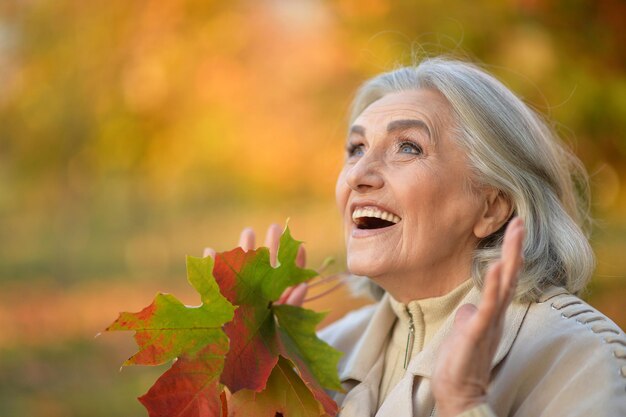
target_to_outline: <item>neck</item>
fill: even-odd
[[[418,300],[435,297],[439,297],[449,293],[470,277],[471,269],[471,264],[461,268],[441,270],[437,268],[428,268],[421,272],[411,271],[402,272],[398,270],[392,274],[387,274],[370,278],[379,285],[395,299],[402,303],[407,303],[414,300]]]

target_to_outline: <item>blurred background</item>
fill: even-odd
[[[157,291],[172,292],[191,305],[199,301],[185,282],[185,254],[200,255],[208,245],[220,251],[235,247],[240,229],[251,225],[262,234],[271,221],[283,224],[289,216],[293,236],[306,242],[310,263],[314,268],[330,255],[337,260],[331,273],[343,270],[342,237],[334,204],[334,182],[342,160],[347,107],[357,86],[368,77],[410,61],[414,54],[452,53],[481,62],[530,104],[553,120],[561,136],[575,149],[592,176],[593,214],[597,220],[592,241],[598,257],[597,273],[585,297],[622,327],[626,327],[626,4],[622,0],[484,0],[439,2],[431,0],[3,0],[0,2],[0,416],[142,416],[146,414],[135,398],[143,394],[165,368],[125,368],[121,373],[118,366],[135,350],[130,332],[93,337],[116,318],[119,311],[136,311],[149,304]],[[329,310],[341,298],[342,309],[364,301],[346,302],[344,290],[311,305]],[[329,321],[344,311],[334,306]]]

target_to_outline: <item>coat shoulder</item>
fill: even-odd
[[[567,292],[562,291],[553,295],[546,296],[538,302],[531,305],[528,314],[529,327],[535,331],[543,331],[545,336],[565,337],[572,341],[585,345],[585,343],[605,345],[612,345],[626,347],[626,335],[621,328],[601,312],[578,297]],[[548,341],[552,337],[547,337]]]
[[[563,290],[543,298],[538,302],[531,304],[516,339],[505,362],[498,373],[498,385],[494,385],[494,395],[506,399],[511,390],[515,390],[520,396],[513,404],[523,398],[534,400],[517,403],[517,415],[547,416],[551,415],[594,415],[601,416],[626,415],[626,335],[613,321],[581,299]],[[500,409],[496,410],[503,413],[507,407]]]
[[[345,352],[351,349],[364,332],[375,311],[377,304],[372,304],[350,312],[343,317],[318,332],[318,336],[327,343],[335,348]]]
[[[575,356],[584,363],[591,363],[596,361],[604,367],[613,375],[621,375],[626,386],[626,350],[626,335],[622,329],[605,315],[578,297],[563,291],[550,297],[546,297],[530,306],[525,323],[520,332],[520,336],[524,338],[525,349],[530,350],[534,347],[543,351],[558,354],[561,359],[571,356]]]

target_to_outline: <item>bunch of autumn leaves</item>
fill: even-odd
[[[293,239],[287,227],[280,239],[277,268],[270,265],[269,250],[264,248],[245,252],[240,248],[203,258],[187,257],[187,279],[201,296],[201,306],[187,307],[170,294],[158,294],[151,305],[137,313],[122,313],[107,330],[134,330],[139,351],[126,361],[124,365],[159,365],[175,359],[173,364],[140,399],[151,416],[213,416],[217,417],[234,416],[274,417],[278,414],[288,417],[308,417],[335,416],[338,410],[336,405],[323,388],[342,391],[336,371],[340,353],[316,337],[315,328],[325,315],[295,306],[275,303],[286,288],[302,283],[318,275],[315,271],[298,267],[295,261],[300,243]]]

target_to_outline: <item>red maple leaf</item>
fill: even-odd
[[[239,248],[216,255],[215,260],[188,257],[188,280],[201,295],[202,305],[188,308],[171,295],[159,294],[151,305],[138,313],[124,313],[106,330],[136,330],[135,338],[141,350],[124,363],[154,365],[177,358],[173,365],[140,400],[152,416],[178,416],[182,417],[221,416],[227,413],[227,401],[231,403],[232,415],[258,416],[335,416],[338,408],[323,388],[341,390],[337,372],[337,362],[341,354],[316,337],[315,328],[324,315],[300,307],[274,304],[285,290],[317,275],[315,271],[298,267],[295,261],[300,242],[294,241],[287,228],[281,237],[276,268],[270,265],[268,248],[262,248],[246,252]],[[234,394],[225,396],[224,385]]]

